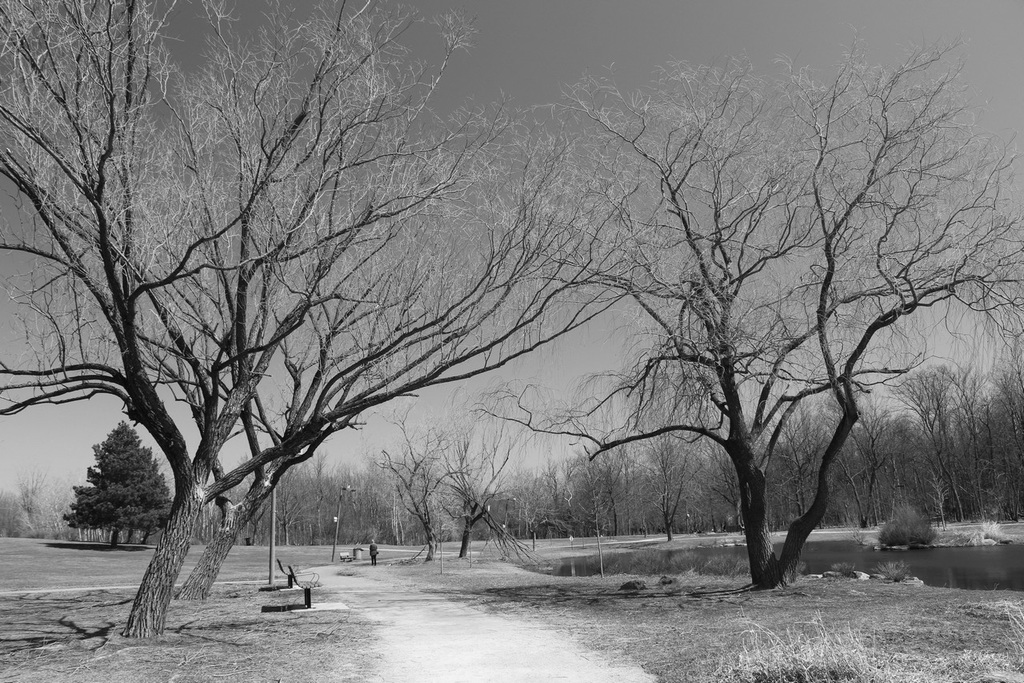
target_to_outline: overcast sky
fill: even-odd
[[[427,17],[454,7],[476,17],[478,32],[472,53],[460,55],[449,72],[441,93],[447,105],[471,98],[483,103],[505,95],[521,106],[556,102],[564,86],[587,72],[610,72],[627,89],[641,86],[658,65],[674,59],[700,63],[720,62],[730,56],[747,56],[762,72],[774,71],[781,57],[827,72],[855,37],[862,41],[871,62],[892,63],[899,60],[907,46],[936,41],[961,40],[960,56],[966,60],[964,76],[981,111],[982,126],[1009,139],[1024,125],[1024,43],[1019,36],[1024,23],[1024,0],[903,1],[893,0],[465,0],[424,0],[409,3]],[[15,491],[18,475],[35,469],[55,478],[83,478],[86,467],[93,463],[91,445],[99,442],[123,418],[115,401],[101,399],[66,408],[45,407],[0,420],[0,487]],[[585,353],[549,354],[541,361],[567,375],[586,369],[585,356],[597,367],[612,361],[615,345],[599,339]],[[415,51],[426,59],[434,57],[441,44],[423,27],[407,34]],[[190,3],[184,2],[175,26],[181,34],[181,49],[195,53],[189,22]],[[325,447],[335,463],[351,459],[359,441]],[[236,10],[246,23],[259,20],[254,2],[238,0]]]

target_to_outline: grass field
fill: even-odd
[[[114,549],[102,544],[10,538],[0,538],[0,547],[5,567],[11,567],[15,571],[5,571],[0,580],[0,591],[45,588],[67,588],[105,586],[138,585],[153,554],[153,546],[124,546]],[[219,577],[220,581],[268,580],[268,551],[266,547],[239,545],[232,549]],[[331,546],[284,546],[278,548],[277,555],[284,563],[305,566],[328,564],[331,558]],[[190,552],[181,576],[182,581],[194,566],[203,548],[197,545]]]
[[[691,592],[735,587],[743,581],[685,573],[663,587],[655,577],[644,577],[650,588],[637,593],[618,590],[628,576],[561,578],[524,570],[487,553],[476,552],[474,564],[448,558],[442,575],[439,563],[391,563],[388,558],[372,572],[375,579],[410,586],[568,632],[583,645],[637,662],[664,681],[913,681],[969,681],[990,670],[1024,671],[1024,594],[1003,591],[978,592],[841,580],[808,580],[779,591],[693,596]],[[357,610],[308,614],[261,613],[260,606],[287,598],[259,591],[258,584],[221,585],[205,603],[172,603],[165,636],[133,642],[118,636],[135,590],[129,589],[46,591],[0,595],[0,681],[276,681],[365,680],[375,661],[376,626]],[[4,568],[0,591],[132,584],[138,581],[152,550],[115,551],[72,547],[25,539],[0,539]],[[265,582],[267,549],[241,546],[233,550],[221,578]],[[279,548],[283,562],[304,566],[321,565],[330,560],[330,548]],[[577,540],[570,549],[564,542],[540,543],[537,553],[541,561],[582,551]],[[370,572],[365,562],[338,565],[338,572]],[[694,539],[679,539],[682,548]]]
[[[268,548],[239,546],[232,549],[219,580],[253,582],[218,586],[208,602],[172,602],[164,637],[136,642],[119,637],[138,584],[154,550],[138,546],[110,549],[103,545],[0,538],[0,555],[4,558],[0,591],[0,681],[105,681],[112,683],[151,681],[360,680],[368,665],[359,654],[373,638],[373,626],[352,612],[297,615],[286,613],[262,614],[263,605],[294,601],[294,597],[259,591],[268,578]],[[305,567],[330,563],[331,547],[285,547],[277,549],[282,562]],[[202,548],[194,547],[181,578],[192,568]]]

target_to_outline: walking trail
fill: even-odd
[[[340,576],[336,565],[314,568],[323,587],[330,590],[332,600],[338,600],[347,608],[360,611],[381,625],[375,669],[365,680],[387,683],[443,681],[447,683],[582,681],[589,683],[653,683],[657,679],[636,666],[612,662],[606,655],[586,649],[566,635],[520,618],[490,613],[481,609],[451,601],[439,595],[423,593],[410,588],[359,576]]]

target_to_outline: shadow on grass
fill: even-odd
[[[108,641],[117,622],[103,617],[112,607],[119,607],[129,603],[129,599],[117,599],[113,595],[100,591],[74,597],[47,597],[36,595],[28,595],[6,601],[0,611],[0,655],[8,655],[21,651],[79,643],[82,649],[90,650],[101,646]],[[76,612],[75,616],[70,616],[67,612]]]
[[[153,550],[155,546],[134,544],[121,544],[112,547],[107,543],[77,542],[55,542],[44,543],[46,547],[58,549],[73,550],[112,551],[124,551],[129,552]]]
[[[655,600],[668,599],[677,599],[686,595],[685,591],[676,588],[664,589],[657,587],[639,591],[599,589],[588,590],[557,585],[534,585],[512,587],[492,588],[475,591],[464,591],[464,595],[539,606],[562,603],[578,603],[593,604],[605,601],[627,601],[641,599]]]

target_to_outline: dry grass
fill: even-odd
[[[708,592],[738,587],[744,580],[680,572],[668,586],[644,577],[652,588],[634,593],[617,590],[630,576],[571,578],[534,573],[500,560],[491,551],[473,554],[476,561],[446,561],[441,575],[439,563],[388,564],[373,568],[356,564],[341,565],[338,570],[414,587],[570,634],[583,647],[634,661],[666,683],[731,680],[788,681],[837,680],[924,680],[940,682],[975,680],[980,672],[996,669],[1024,670],[1024,604],[1019,593],[1004,591],[975,592],[874,582],[804,582],[782,590],[726,594]],[[129,609],[132,590],[34,594],[0,601],[0,679],[23,681],[98,681],[122,683],[141,681],[364,680],[376,657],[374,628],[359,612],[259,613],[260,605],[295,598],[258,592],[254,586],[221,587],[207,603],[173,603],[165,637],[129,642],[116,634]],[[779,672],[797,672],[787,679],[753,669],[758,661],[775,662]],[[565,550],[553,543],[540,551],[539,563]],[[827,678],[829,674],[860,675],[867,670],[875,679]],[[296,548],[285,560],[304,565]],[[809,670],[826,678],[798,678]]]
[[[761,627],[752,628],[742,651],[735,661],[723,662],[715,674],[719,679],[745,683],[791,682],[798,683],[823,683],[836,681],[877,682],[888,680],[908,680],[904,678],[893,679],[880,665],[877,654],[849,629],[826,628],[819,617],[811,623],[809,629],[790,629],[780,635]]]
[[[0,579],[0,591],[24,591],[46,587],[60,590],[5,595],[0,600],[0,667],[5,681],[104,681],[110,683],[158,681],[344,680],[348,674],[365,668],[364,654],[373,637],[371,628],[352,612],[293,613],[261,613],[262,605],[302,601],[293,594],[259,592],[259,583],[267,577],[267,548],[238,546],[232,550],[220,578],[224,580],[247,580],[255,583],[217,587],[212,598],[203,602],[172,602],[164,637],[132,641],[119,636],[135,593],[135,588],[152,555],[152,548],[140,547],[112,550],[103,545],[56,542],[33,539],[0,539],[5,570]],[[326,563],[330,558],[330,546],[313,548],[283,547],[277,551],[284,562],[298,566]],[[193,548],[186,573],[202,548]],[[129,586],[123,588],[87,589],[82,586]]]
[[[964,524],[959,529],[941,533],[937,542],[939,545],[955,547],[968,547],[985,545],[986,539],[998,543],[1024,543],[1024,537],[1019,533],[1012,533],[1007,526],[1011,526],[1016,530],[1020,529],[1019,525],[1005,525],[1001,523],[992,521],[986,521],[979,524]]]
[[[350,612],[261,613],[261,605],[295,600],[295,594],[260,593],[253,587],[219,587],[212,598],[200,603],[173,603],[168,616],[168,626],[163,637],[133,641],[117,635],[133,596],[131,591],[96,591],[32,594],[0,602],[0,665],[7,679],[28,682],[70,681],[104,681],[110,683],[134,683],[138,681],[228,681],[279,680],[324,681],[345,680],[348,672],[366,670],[365,656],[359,655],[373,639],[372,630],[358,614]]]
[[[879,648],[867,637],[850,628],[826,625],[819,615],[811,622],[779,634],[759,626],[750,631],[742,652],[736,659],[723,662],[714,675],[717,679],[746,683],[831,683],[838,682],[863,683],[928,683],[972,679],[992,670],[1012,668],[1012,664],[1004,654],[972,651],[933,654],[925,657],[900,653],[888,653]]]
[[[1005,532],[999,522],[987,521],[980,525],[980,532],[983,538],[990,539],[999,542],[1009,540],[1009,536]]]
[[[1018,668],[1024,671],[1024,604],[1018,602],[1010,603],[1005,606],[1006,613],[1011,626],[1012,640]]]
[[[895,582],[901,582],[911,577],[910,567],[904,561],[890,561],[876,564],[875,569],[875,573],[879,574],[886,579]]]

